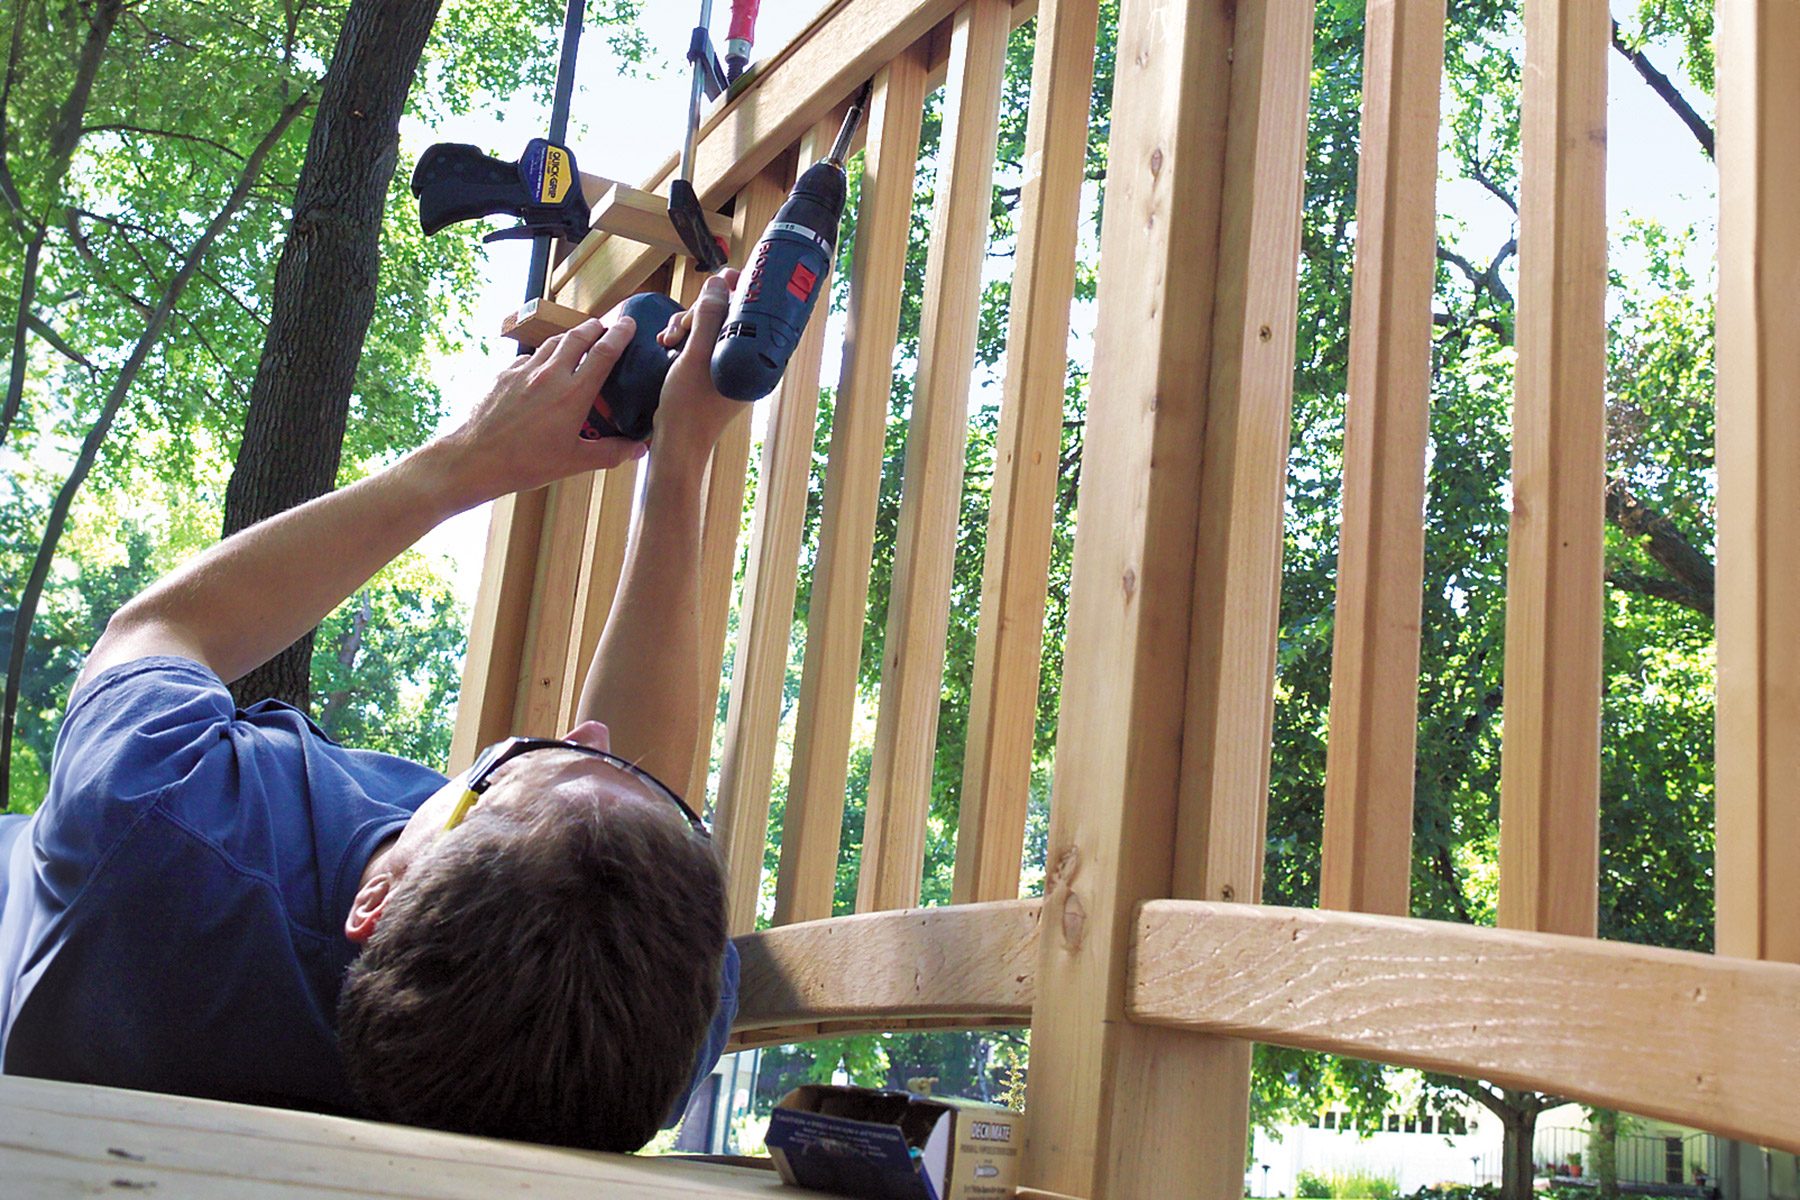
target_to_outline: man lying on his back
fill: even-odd
[[[270,701],[237,711],[223,683],[273,657],[442,519],[493,498],[642,456],[642,445],[577,436],[590,404],[633,333],[629,322],[588,321],[507,367],[467,423],[381,473],[244,531],[180,567],[118,610],[86,661],[58,739],[47,800],[33,817],[0,817],[0,1050],[11,1073],[376,1116],[461,1131],[601,1148],[634,1149],[674,1116],[719,1053],[735,1009],[737,963],[724,934],[722,870],[704,825],[660,779],[683,779],[700,733],[697,591],[702,479],[714,442],[745,407],[715,392],[707,365],[732,280],[726,271],[663,336],[669,345],[691,335],[663,390],[641,513],[613,610],[585,680],[576,726],[561,740],[507,739],[453,780],[408,760],[337,746],[295,709]]]

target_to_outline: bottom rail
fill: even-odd
[[[1128,991],[1129,1017],[1138,1022],[1257,1040],[1482,1079],[1699,1127],[1764,1145],[1800,1152],[1800,1108],[1791,1101],[1792,1080],[1800,1077],[1800,967],[1589,939],[1396,918],[1205,902],[1157,901],[1139,911]]]
[[[741,965],[740,1010],[733,1043],[748,1046],[806,1039],[784,1035],[832,1036],[848,1029],[900,1029],[917,1020],[962,1028],[1027,1024],[1034,992],[1039,901],[1021,900],[864,914],[790,925],[739,937]]]
[[[1763,1145],[1800,1151],[1800,1108],[1788,1099],[1793,1079],[1800,1078],[1800,967],[1596,940],[1358,914],[1172,900],[1144,904],[1138,915],[1126,994],[1128,1018],[1136,1022],[1310,1049],[1486,1080],[1688,1124]],[[855,1031],[1028,1025],[1034,998],[1040,903],[1023,900],[858,915],[783,927],[739,938],[744,977],[733,1049],[796,1042]]]

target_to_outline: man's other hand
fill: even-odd
[[[548,339],[530,356],[521,356],[500,372],[494,384],[463,425],[443,439],[455,449],[461,480],[483,500],[533,489],[580,472],[610,468],[644,455],[646,446],[624,438],[582,439],[579,431],[601,387],[632,339],[636,323],[621,315],[608,324],[598,317]]]
[[[710,366],[713,349],[726,316],[730,294],[740,275],[736,269],[727,269],[707,278],[693,306],[671,318],[667,327],[657,337],[666,348],[682,347],[665,380],[655,420],[654,437],[658,450],[697,454],[703,461],[727,426],[750,410],[750,405],[720,395],[713,383]]]

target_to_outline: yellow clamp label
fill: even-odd
[[[540,203],[556,204],[566,195],[573,183],[573,175],[568,152],[561,147],[549,146],[545,153],[540,192]]]

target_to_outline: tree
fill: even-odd
[[[352,0],[321,93],[293,203],[293,219],[277,266],[267,335],[251,389],[243,436],[226,494],[223,532],[227,536],[329,490],[337,476],[352,389],[376,297],[384,205],[396,168],[400,117],[441,0]],[[270,696],[308,708],[313,637],[311,632],[233,685],[240,704]]]
[[[246,7],[203,0],[16,0],[7,8],[5,77],[0,89],[0,278],[6,307],[21,315],[6,353],[5,402],[0,408],[0,472],[8,502],[0,536],[0,612],[8,613],[6,726],[24,778],[0,782],[0,797],[32,801],[71,676],[35,672],[91,645],[111,609],[87,605],[81,591],[126,547],[120,512],[140,531],[192,551],[209,539],[267,334],[276,265],[270,250],[286,233],[311,109],[303,105],[250,171],[250,155],[291,105],[316,96],[346,11],[346,0],[294,0]],[[348,480],[428,437],[440,418],[440,397],[423,379],[428,356],[459,339],[481,260],[476,231],[466,227],[424,240],[398,163],[386,164],[378,299],[351,389],[337,476]],[[561,6],[553,0],[444,0],[409,109],[427,122],[517,94],[547,95]],[[644,53],[629,24],[636,0],[604,0],[589,17],[628,64]],[[249,188],[203,248],[197,239],[246,178]],[[50,563],[29,607],[19,603],[35,563]],[[57,627],[41,631],[20,612],[38,606]],[[392,588],[391,596],[427,603],[419,589]],[[431,607],[432,621],[453,621],[449,609]]]

